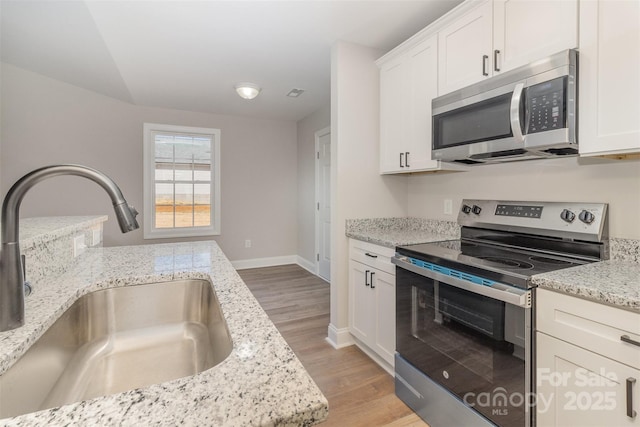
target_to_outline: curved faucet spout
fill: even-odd
[[[24,274],[19,245],[19,211],[22,200],[29,189],[39,182],[50,177],[62,175],[72,175],[84,177],[97,183],[106,191],[111,199],[122,232],[125,233],[140,228],[135,218],[138,212],[126,202],[119,187],[107,176],[101,172],[85,166],[68,164],[43,167],[35,170],[20,178],[11,188],[5,197],[2,207],[1,229],[2,235],[2,249],[0,253],[0,332],[16,328],[24,325]]]

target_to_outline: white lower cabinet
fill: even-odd
[[[627,409],[640,413],[640,369],[631,367],[542,333],[537,333],[537,346],[543,350],[538,353],[537,366],[537,426],[584,427],[640,426],[640,416],[631,417],[627,416]],[[631,399],[629,408],[627,408],[627,398]],[[629,381],[631,390],[627,391]]]
[[[536,371],[537,427],[627,426],[640,426],[640,314],[542,289],[537,289],[536,331]]]
[[[362,349],[387,370],[393,369],[394,363],[395,341],[395,274],[390,274],[396,269],[389,260],[394,253],[393,249],[354,240],[350,240],[349,282],[349,325],[350,333],[356,338],[356,342]]]

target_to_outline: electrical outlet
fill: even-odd
[[[101,234],[102,234],[100,229],[93,229],[92,232],[92,239],[91,246],[95,246],[101,243]]]
[[[445,199],[444,202],[444,214],[448,215],[452,215],[453,211],[452,206],[452,199]]]
[[[74,258],[78,256],[84,252],[87,246],[86,246],[85,242],[85,238],[84,234],[80,235],[73,238],[73,256]]]
[[[250,239],[246,239],[245,242],[245,248],[251,248],[252,246],[252,241]]]

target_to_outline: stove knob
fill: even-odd
[[[461,211],[466,214],[469,214],[471,211],[471,207],[469,205],[463,204]]]
[[[579,213],[579,218],[583,223],[587,224],[591,224],[595,219],[595,215],[592,213],[586,210],[582,210],[580,214]]]
[[[560,216],[562,220],[569,223],[573,222],[575,218],[575,214],[571,211],[567,209],[565,209],[561,212]]]
[[[482,209],[482,208],[476,205],[475,204],[472,208],[472,212],[477,215],[479,215]]]

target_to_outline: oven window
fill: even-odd
[[[515,315],[524,317],[524,311],[505,310],[505,303],[433,280],[399,268],[396,272],[397,276],[396,335],[398,352],[410,363],[495,423],[501,426],[523,426],[525,421],[525,371],[524,350],[521,346],[522,342],[509,336],[510,328],[505,332],[505,323],[524,324],[524,320],[510,318]]]
[[[433,148],[436,149],[496,139],[512,137],[510,118],[510,105],[512,96],[512,92],[434,116],[433,121]]]

